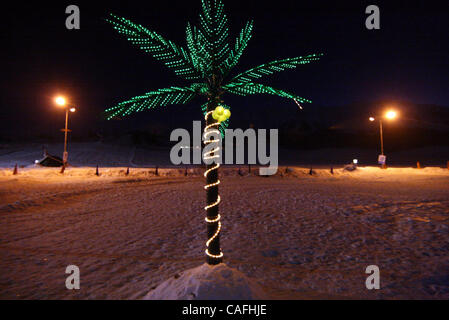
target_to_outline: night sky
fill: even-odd
[[[321,61],[265,78],[261,82],[296,93],[312,100],[316,104],[327,106],[343,105],[359,101],[391,101],[402,100],[418,103],[449,106],[448,53],[448,2],[423,1],[413,4],[409,1],[382,2],[352,1],[286,1],[224,0],[225,7],[230,20],[232,42],[248,19],[255,19],[254,35],[234,72],[238,72],[277,59],[322,52],[326,55]],[[155,89],[187,84],[166,67],[132,45],[115,32],[104,20],[110,12],[126,17],[159,33],[185,47],[185,29],[188,21],[197,24],[201,1],[162,0],[136,1],[100,1],[59,1],[57,5],[44,1],[30,3],[20,2],[3,8],[1,35],[2,45],[1,56],[2,68],[0,104],[1,134],[44,134],[60,129],[54,125],[64,117],[61,111],[56,109],[52,100],[55,95],[64,94],[80,108],[73,121],[76,128],[84,132],[97,130],[105,125],[100,112],[116,103]],[[199,106],[203,101],[198,99],[183,107],[167,107],[163,110],[144,112],[112,126],[144,129],[155,122],[174,124],[175,120],[189,121],[202,119]],[[256,115],[260,107],[273,109],[273,118],[279,108],[291,108],[293,113],[299,110],[291,101],[264,95],[244,97],[225,96],[226,101],[233,109],[233,116],[245,122],[251,122],[251,116]],[[381,30],[367,30],[365,26],[365,8],[370,4],[378,4],[381,12]],[[79,5],[81,13],[81,30],[66,30],[65,25],[65,8],[71,4]]]

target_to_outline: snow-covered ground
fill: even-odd
[[[71,165],[78,167],[99,165],[105,167],[136,167],[136,168],[161,166],[168,167],[172,166],[170,159],[170,147],[149,147],[96,142],[89,142],[85,143],[69,143],[69,161]],[[329,167],[330,165],[341,166],[350,162],[354,159],[358,159],[361,165],[376,165],[378,154],[378,149],[359,149],[353,148],[339,149],[293,150],[279,148],[279,161],[280,165],[299,166]],[[388,164],[395,166],[416,166],[416,162],[420,161],[422,166],[446,167],[447,161],[449,161],[449,147],[439,146],[441,147],[430,147],[392,152],[387,149]],[[42,159],[43,155],[42,144],[36,143],[32,144],[22,144],[0,145],[0,168],[11,168],[16,164],[27,167],[34,164],[36,160]],[[50,154],[62,157],[63,144],[48,144],[47,147]]]
[[[449,299],[449,170],[440,168],[390,168],[386,170],[365,166],[351,173],[338,169],[333,176],[327,169],[319,169],[310,177],[308,168],[280,168],[278,175],[269,178],[245,174],[246,168],[242,167],[244,176],[239,176],[236,168],[223,168],[221,175],[222,246],[227,265],[258,281],[270,299],[350,298],[406,298]],[[165,280],[178,276],[182,271],[198,267],[204,263],[205,236],[203,179],[200,169],[190,169],[186,178],[183,169],[159,169],[160,176],[154,176],[154,169],[130,168],[130,176],[125,176],[126,167],[100,168],[100,177],[95,176],[93,167],[68,168],[62,176],[58,169],[26,168],[14,176],[11,167],[0,171],[0,299],[140,299]],[[368,291],[365,286],[365,268],[370,265],[378,265],[381,273],[381,290]],[[65,286],[67,265],[77,265],[81,272],[81,291],[68,291]]]
[[[133,167],[166,166],[170,164],[169,149],[165,148],[156,148],[148,149],[138,148],[131,146],[116,144],[106,144],[98,142],[94,143],[91,142],[87,143],[73,143],[69,144],[69,160],[70,164],[76,167],[91,166],[99,165],[105,167],[123,167],[128,166]],[[25,145],[13,145],[0,148],[0,168],[12,167],[16,164],[27,167],[34,164],[35,160],[39,160],[43,158],[43,146],[38,144],[27,144]],[[50,154],[62,157],[63,144],[51,144],[46,146]]]

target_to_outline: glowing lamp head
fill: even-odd
[[[55,100],[56,104],[60,106],[65,106],[66,104],[66,99],[63,97],[57,97]]]
[[[353,159],[353,164],[357,165],[358,163],[358,159]]]
[[[369,120],[370,121],[372,122],[376,120],[375,119],[374,117],[370,117]]]
[[[392,120],[397,118],[397,112],[392,110],[388,111],[385,115],[386,118]]]
[[[74,113],[75,111],[76,113],[76,108],[70,108],[70,112]]]

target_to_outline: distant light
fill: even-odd
[[[66,99],[63,97],[57,97],[55,100],[56,104],[60,105],[61,106],[67,105],[66,104]]]
[[[391,110],[387,112],[385,116],[387,117],[385,118],[392,120],[396,118],[397,118],[397,112],[392,110]]]
[[[374,117],[370,117],[369,119],[371,122],[375,121],[375,118]]]
[[[39,162],[39,160],[35,160],[35,164],[38,164]]]
[[[71,112],[73,113],[76,112],[76,108],[71,108],[70,111]]]
[[[358,164],[358,159],[354,159],[353,162],[354,164]]]

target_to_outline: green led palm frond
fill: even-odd
[[[238,75],[231,80],[231,82],[250,82],[254,80],[254,79],[258,79],[266,75],[270,75],[276,72],[284,71],[287,69],[293,69],[300,65],[307,64],[320,59],[323,54],[314,54],[302,57],[291,58],[280,60],[275,61],[255,67]]]
[[[246,25],[241,31],[238,38],[236,39],[236,43],[234,48],[235,49],[231,51],[230,55],[226,61],[224,68],[225,72],[229,71],[236,66],[248,44],[248,43],[252,36],[253,25],[253,21],[249,21]]]
[[[292,99],[298,102],[305,103],[313,103],[310,100],[303,98],[291,93],[265,85],[256,83],[248,82],[244,82],[242,83],[232,83],[228,85],[221,87],[227,92],[243,96],[258,94],[270,94],[285,98]]]
[[[183,88],[175,87],[160,89],[148,93],[141,96],[137,96],[127,101],[121,102],[116,106],[105,110],[108,121],[116,117],[126,116],[132,113],[140,112],[147,109],[151,109],[160,106],[175,105],[184,104],[192,100],[196,95],[200,94],[205,89],[203,84],[195,84],[190,87]]]
[[[204,115],[206,115],[207,111],[208,102],[204,103],[201,107],[201,109]]]
[[[134,23],[127,19],[111,14],[111,19],[106,20],[114,26],[112,27],[125,36],[126,36],[128,40],[146,52],[151,54],[156,59],[163,62],[168,67],[174,70],[177,75],[189,80],[194,79],[200,79],[201,75],[196,71],[190,56],[184,48],[178,46],[173,42],[164,38],[155,32],[151,31],[140,25]]]
[[[200,22],[200,26],[198,30],[198,38],[203,44],[210,58],[212,67],[214,69],[219,69],[223,67],[230,53],[230,49],[228,40],[229,38],[229,34],[228,19],[224,11],[224,6],[222,0],[202,0],[202,11],[199,18]]]
[[[197,28],[195,27],[192,28],[190,24],[188,24],[186,31],[187,46],[189,50],[192,62],[197,72],[199,72],[203,77],[211,71],[211,60],[212,60],[204,42],[204,38],[200,36]]]
[[[209,89],[207,85],[203,83],[192,83],[190,87],[190,89],[194,90],[195,91],[197,95],[207,95]]]

